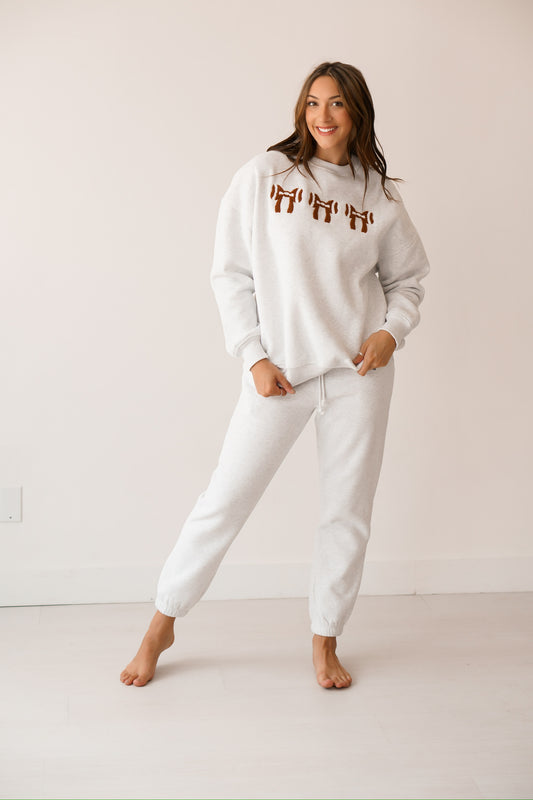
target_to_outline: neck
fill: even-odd
[[[317,144],[314,155],[318,158],[340,166],[344,166],[350,163],[350,160],[345,149],[341,150],[340,148],[333,148],[329,150],[324,150],[319,146]]]

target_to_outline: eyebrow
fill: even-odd
[[[341,97],[342,96],[338,94],[333,96],[327,99],[333,99],[339,97]],[[316,99],[320,99],[315,96],[311,94],[308,94],[307,97],[312,97]]]

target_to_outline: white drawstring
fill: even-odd
[[[322,373],[319,377],[319,400],[317,410],[317,414],[323,414],[324,412],[326,399],[325,390],[325,383],[324,376]]]

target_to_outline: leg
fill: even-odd
[[[360,586],[366,549],[370,533],[372,507],[381,468],[394,375],[394,362],[393,357],[386,366],[361,376],[357,372],[347,369],[335,369],[326,373],[327,401],[324,413],[315,417],[320,483],[320,519],[316,534],[309,599],[309,605],[314,644],[324,637],[336,637],[342,633],[343,628],[353,609]]]
[[[165,563],[159,580],[156,601],[156,608],[164,615],[184,616],[206,591],[231,543],[241,529],[287,454],[305,426],[313,411],[313,399],[308,387],[297,387],[294,395],[263,397],[257,393],[251,373],[243,375],[242,390],[228,427],[217,465],[206,489],[201,493],[181,530],[174,548]]]
[[[156,601],[157,610],[136,656],[121,674],[121,680],[128,685],[145,685],[153,676],[160,653],[174,642],[173,626],[175,617],[185,615],[206,591],[225,553],[248,517],[311,415],[314,407],[310,388],[306,385],[297,387],[295,395],[263,397],[257,393],[251,373],[243,371],[241,393],[231,418],[218,461],[207,488],[201,493],[181,530],[176,544],[165,563],[159,580]]]

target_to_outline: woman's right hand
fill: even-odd
[[[285,395],[289,392],[294,394],[295,390],[280,369],[267,358],[264,358],[257,362],[250,368],[257,392],[264,397]]]

